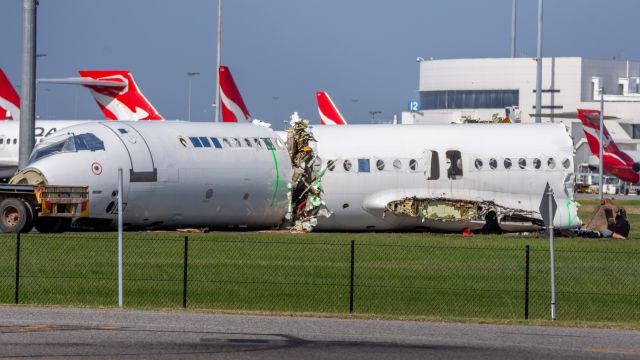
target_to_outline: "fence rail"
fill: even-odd
[[[188,237],[173,233],[124,233],[124,306],[129,307],[173,308],[178,307],[262,311],[348,313],[400,316],[420,316],[513,319],[549,319],[549,251],[529,247],[440,246],[417,244],[384,244],[354,241],[282,241],[222,240],[206,235]],[[117,306],[117,238],[106,234],[79,233],[59,235],[24,234],[0,237],[0,303],[81,305],[86,306]],[[558,320],[640,322],[640,252],[556,250]]]

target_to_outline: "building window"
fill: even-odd
[[[442,91],[424,91],[420,92],[420,100],[421,110],[450,109],[480,109],[485,108],[489,109],[502,108],[519,105],[519,90],[444,90]]]

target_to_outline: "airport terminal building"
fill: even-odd
[[[419,101],[412,104],[410,110],[402,113],[402,124],[454,123],[476,121],[494,121],[508,116],[512,122],[534,122],[536,91],[536,58],[485,58],[481,59],[460,59],[426,60],[420,62]],[[614,60],[600,60],[577,57],[542,58],[542,122],[564,122],[573,137],[576,150],[576,166],[588,162],[590,152],[582,131],[582,126],[576,116],[577,108],[600,109],[600,88],[604,87],[604,114],[613,118],[604,122],[613,138],[623,149],[637,150],[640,144],[640,61]]]

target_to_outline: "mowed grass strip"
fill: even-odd
[[[350,241],[355,239],[354,310],[356,314],[391,316],[427,316],[447,318],[523,319],[524,313],[525,245],[531,246],[530,297],[530,319],[546,319],[549,315],[549,240],[532,234],[508,235],[475,235],[463,238],[460,234],[332,233],[295,234],[276,232],[216,232],[205,234],[189,234],[188,308],[251,311],[338,313],[349,313]],[[633,322],[640,322],[640,261],[640,241],[633,232],[629,240],[556,238],[556,277],[558,296],[558,316],[559,320]],[[50,235],[22,234],[20,303],[92,306],[115,306],[117,302],[117,237],[115,233],[74,233]],[[172,232],[125,233],[124,258],[125,306],[145,308],[178,308],[182,307],[184,234]],[[1,234],[0,239],[0,303],[13,303],[15,288],[15,235]],[[633,229],[640,224],[634,214],[630,214]]]

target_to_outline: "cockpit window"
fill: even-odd
[[[91,151],[104,150],[104,143],[95,134],[89,133],[85,133],[76,135],[72,133],[68,133],[63,135],[47,138],[43,141],[37,144],[32,153],[29,162],[35,161],[47,156],[60,153],[83,151]]]

